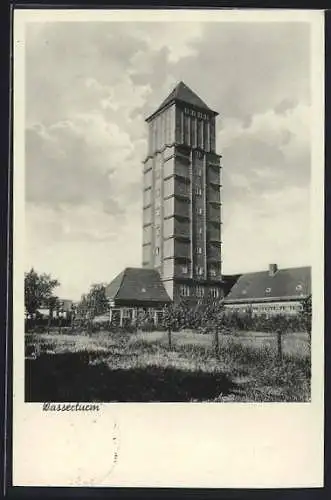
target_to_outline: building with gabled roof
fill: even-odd
[[[129,267],[118,274],[110,284],[106,288],[106,297],[117,307],[125,306],[128,307],[140,307],[144,308],[155,307],[160,308],[172,302],[165,289],[157,271],[152,269],[133,268]]]
[[[160,278],[159,272],[153,269],[134,268],[128,267],[118,274],[110,284],[106,286],[105,293],[110,305],[110,321],[114,324],[122,326],[126,323],[133,324],[139,316],[148,316],[156,324],[158,320],[158,316],[166,306],[170,304],[171,300]]]
[[[271,264],[268,270],[256,272],[246,273],[238,276],[235,282],[226,296],[224,302],[226,309],[230,310],[246,312],[250,309],[253,314],[296,314],[302,308],[302,301],[311,295],[311,267],[304,267],[281,269],[275,264]]]

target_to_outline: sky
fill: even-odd
[[[200,22],[33,22],[26,26],[25,51],[25,176],[26,182],[25,203],[25,267],[49,273],[62,283],[57,292],[62,298],[77,299],[94,283],[109,282],[127,266],[141,266],[142,222],[142,164],[147,152],[145,119],[172,90],[182,80],[213,109],[219,112],[217,120],[217,152],[222,155],[223,274],[239,273],[266,269],[269,263],[276,263],[281,267],[293,267],[311,264],[309,231],[310,209],[310,42],[309,24],[302,22],[255,23],[251,22],[212,23]]]

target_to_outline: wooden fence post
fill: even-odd
[[[171,332],[172,334],[171,330],[171,326],[169,326],[168,329],[168,346],[170,350],[172,347],[172,343]]]
[[[215,328],[214,339],[215,349],[215,353],[217,359],[219,356],[219,337],[218,324]]]
[[[282,332],[283,331],[279,330],[277,332],[277,357],[279,362],[281,363],[283,358],[282,339]]]

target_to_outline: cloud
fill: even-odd
[[[127,131],[120,128],[116,123],[106,122],[100,114],[76,114],[71,121],[58,122],[48,127],[36,126],[26,130],[26,162],[27,166],[26,187],[26,197],[27,201],[56,205],[60,203],[77,204],[82,204],[97,200],[101,201],[107,207],[113,206],[117,213],[125,211],[127,206],[139,200],[141,180],[141,168],[136,168],[135,157],[141,154],[142,145],[140,141],[132,141]]]
[[[227,243],[223,247],[223,272],[231,273],[256,271],[266,269],[269,263],[275,262],[281,267],[290,267],[310,264],[310,233],[309,228],[310,218],[309,195],[308,188],[293,187],[270,194],[263,194],[253,203],[247,205],[242,203],[241,200],[234,201],[223,211],[224,224],[223,241]]]
[[[223,168],[224,198],[228,201],[235,196],[238,191],[252,197],[256,197],[259,193],[275,191],[296,185],[305,186],[310,182],[310,132],[311,110],[309,105],[301,104],[279,115],[273,109],[261,114],[257,114],[253,117],[249,126],[244,126],[239,119],[230,119],[225,121],[223,129],[218,133],[218,142],[223,158]]]
[[[179,60],[174,71],[181,74],[183,80],[195,87],[202,96],[207,96],[211,106],[225,118],[234,117],[243,120],[279,106],[285,103],[310,102],[310,27],[308,23],[296,22],[280,23],[276,22],[258,23],[240,22],[216,23],[204,23],[201,37],[191,43],[196,50],[195,55]]]
[[[47,272],[58,278],[61,284],[58,293],[62,296],[70,298],[79,299],[82,293],[86,291],[91,283],[104,281],[109,282],[126,266],[139,266],[141,262],[141,237],[140,212],[136,210],[132,212],[130,217],[124,225],[116,215],[105,214],[97,203],[90,206],[81,206],[63,205],[57,209],[30,203],[26,209],[26,229],[25,264],[27,269],[33,266],[40,272]]]

